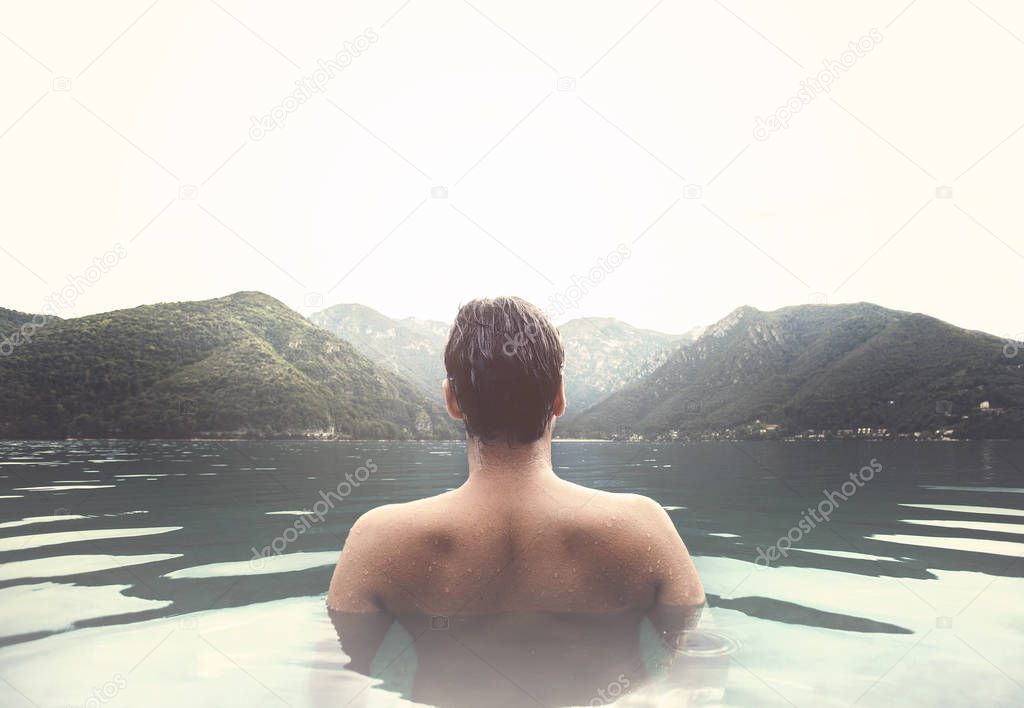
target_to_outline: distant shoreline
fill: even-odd
[[[398,443],[452,443],[462,445],[466,443],[465,438],[435,439],[363,438],[269,437],[76,437],[54,438],[0,438],[0,442],[77,442],[94,441],[117,442],[144,442],[149,441],[174,442],[282,442],[347,443],[391,442]],[[893,442],[916,443],[953,443],[995,441],[1010,442],[1016,438],[850,438],[806,439],[781,438],[769,439],[735,439],[725,438],[714,440],[620,440],[604,438],[574,438],[553,438],[552,443],[604,443],[656,445],[688,445],[710,443],[770,442],[793,444],[805,443],[816,444],[827,442]]]

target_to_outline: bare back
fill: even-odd
[[[512,612],[607,612],[668,606],[693,606],[704,602],[703,588],[688,553],[664,509],[644,496],[600,492],[566,482],[551,473],[531,481],[489,486],[470,484],[437,496],[413,502],[376,508],[359,519],[350,534],[333,575],[327,604],[337,611],[437,615]]]

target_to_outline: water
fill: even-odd
[[[1024,474],[1021,442],[933,443],[887,442],[656,444],[556,443],[555,471],[573,481],[607,490],[640,492],[656,498],[670,513],[700,569],[711,606],[680,649],[685,686],[669,697],[667,682],[621,680],[596,668],[614,665],[615,642],[594,643],[593,626],[579,630],[585,652],[552,651],[570,630],[555,620],[488,629],[456,617],[445,627],[425,628],[416,650],[397,657],[409,643],[394,631],[382,646],[377,669],[393,659],[382,685],[342,668],[343,654],[322,600],[338,550],[353,521],[371,506],[417,498],[459,485],[466,473],[463,445],[453,443],[173,442],[0,442],[0,706],[280,705],[408,705],[397,693],[418,666],[436,679],[430,698],[489,685],[513,705],[650,703],[728,705],[1020,705],[1024,700]],[[438,668],[428,645],[463,645],[461,662]],[[523,635],[529,626],[551,635],[526,650]],[[855,486],[849,474],[870,469],[871,480]]]

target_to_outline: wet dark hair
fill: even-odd
[[[553,413],[553,404],[561,386],[564,351],[557,331],[540,309],[519,297],[500,297],[492,299],[475,299],[460,308],[450,332],[444,355],[449,384],[463,413],[467,433],[487,443],[504,437],[509,445],[531,443],[543,436]]]

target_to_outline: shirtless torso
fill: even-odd
[[[565,481],[543,466],[517,476],[516,469],[482,470],[458,489],[414,502],[378,507],[360,518],[351,531],[334,572],[328,596],[328,607],[343,612],[385,611],[394,614],[450,615],[510,612],[608,612],[634,609],[653,610],[660,606],[692,606],[704,603],[703,589],[692,560],[666,512],[648,497],[591,490]]]
[[[469,480],[456,490],[414,502],[379,507],[361,517],[350,532],[329,587],[328,604],[351,669],[386,680],[384,686],[434,705],[589,704],[605,690],[631,692],[672,666],[673,685],[708,686],[707,666],[683,665],[673,659],[673,645],[697,621],[704,598],[701,582],[686,548],[665,511],[648,497],[591,490],[557,478],[543,454],[536,460],[500,460],[493,464],[475,464],[471,453]]]

